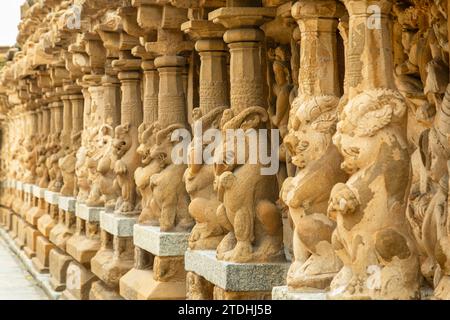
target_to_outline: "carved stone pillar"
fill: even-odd
[[[366,1],[348,1],[344,1],[346,7],[350,15],[349,24],[349,44],[346,62],[346,77],[348,78],[349,100],[367,88],[395,88],[393,72],[386,72],[386,70],[394,70],[391,30],[391,19],[390,15],[392,4],[392,0]],[[356,28],[363,28],[368,33],[358,32]]]
[[[115,212],[118,214],[124,214],[133,215],[137,213],[135,207],[137,203],[137,197],[136,188],[134,180],[134,172],[138,168],[140,161],[139,156],[136,151],[138,147],[138,128],[141,124],[143,119],[143,115],[141,95],[141,78],[140,69],[141,61],[138,59],[133,59],[128,51],[123,51],[121,55],[120,59],[113,62],[113,66],[119,71],[118,77],[121,83],[122,98],[121,103],[121,124],[116,127],[113,145],[114,149],[114,153],[117,159],[114,165],[114,171],[118,184],[121,189],[121,194],[117,202]]]
[[[236,218],[230,222],[235,233],[228,234],[223,241],[230,244],[228,237],[233,237],[237,241],[235,245],[219,245],[217,253],[217,259],[236,262],[266,262],[283,260],[282,243],[281,216],[274,204],[278,197],[278,189],[275,175],[263,175],[261,170],[262,164],[237,163],[237,156],[232,165],[224,164],[217,157],[216,178],[219,182],[226,176],[234,177],[236,186],[247,181],[250,194],[256,184],[264,185],[262,198],[245,203],[237,198],[231,200],[236,189],[218,185],[219,197],[223,205],[217,211],[227,215],[237,214]],[[250,7],[226,7],[214,11],[209,14],[209,19],[226,27],[224,38],[230,49],[230,89],[231,109],[223,123],[223,130],[236,130],[241,128],[246,117],[252,115],[256,117],[250,128],[257,131],[267,127],[268,117],[264,92],[261,50],[261,43],[264,39],[264,32],[258,27],[276,14],[272,8]],[[272,211],[270,220],[264,221],[257,219],[258,204],[263,199],[267,200]],[[255,232],[257,225],[268,223],[274,227],[274,232],[270,234]],[[266,251],[267,247],[258,249],[257,243],[263,239],[268,243],[271,249]],[[244,177],[235,168],[251,170]],[[223,152],[231,141],[225,141],[219,152]],[[234,211],[233,208],[246,206],[245,210]],[[251,151],[258,151],[257,147]],[[234,150],[241,153],[243,150]]]
[[[163,56],[155,59],[155,65],[158,69],[160,79],[159,84],[159,97],[158,108],[159,122],[162,128],[166,127],[173,124],[186,124],[187,120],[186,116],[185,99],[185,94],[183,80],[183,73],[186,62],[184,57],[172,55],[174,56]]]
[[[328,213],[331,217],[336,217],[337,226],[332,238],[333,247],[342,261],[344,266],[331,283],[329,297],[351,299],[413,299],[419,297],[419,263],[415,245],[412,240],[405,213],[410,173],[410,157],[408,152],[405,132],[407,106],[401,94],[396,90],[392,73],[385,70],[393,70],[393,63],[390,21],[393,0],[371,1],[345,0],[345,5],[349,13],[349,40],[347,73],[349,90],[349,101],[341,112],[336,134],[333,139],[344,159],[341,167],[351,176],[346,183],[337,183],[331,192]],[[398,278],[398,273],[404,276]]]
[[[120,103],[121,99],[120,86],[120,82],[117,76],[117,72],[113,70],[112,65],[113,58],[107,58],[105,69],[105,74],[102,79],[103,89],[104,90],[103,95],[104,102],[103,109],[103,115],[104,123],[114,128],[120,124]]]
[[[47,168],[48,166],[50,181],[48,187],[49,190],[53,192],[59,192],[62,186],[62,177],[58,162],[61,157],[63,156],[64,152],[61,145],[61,134],[63,130],[63,104],[57,95],[53,95],[53,101],[50,105],[51,113],[51,132],[52,130],[50,145],[51,153],[50,157],[46,160]]]
[[[142,62],[142,68],[144,72],[144,76],[143,115],[143,123],[150,125],[154,123],[158,120],[158,104],[159,82],[159,76],[158,71],[155,66],[154,61],[149,59]]]
[[[213,187],[214,177],[213,165],[204,163],[211,159],[197,159],[199,155],[203,155],[204,147],[202,143],[204,132],[209,129],[217,129],[224,110],[229,106],[229,86],[227,64],[227,47],[222,38],[225,31],[223,27],[206,20],[192,20],[182,25],[182,29],[196,41],[195,48],[199,53],[201,60],[199,80],[200,99],[198,108],[194,109],[193,114],[194,123],[193,128],[194,135],[189,154],[189,164],[185,176],[186,187],[191,197],[189,213],[196,221],[189,244],[190,248],[200,250],[215,249],[223,238],[225,231],[215,218],[215,213],[220,204]]]
[[[205,279],[211,279],[208,269],[194,267],[192,261],[204,258],[219,268],[227,261],[251,264],[255,274],[265,272],[259,268],[267,262],[271,262],[274,268],[285,269],[282,239],[282,228],[281,215],[275,205],[278,195],[278,188],[275,172],[268,175],[261,174],[265,166],[258,161],[250,163],[249,159],[243,160],[238,153],[248,150],[258,153],[257,143],[251,147],[244,142],[241,148],[234,146],[235,140],[224,133],[244,128],[257,131],[267,128],[269,119],[266,107],[264,65],[262,43],[265,37],[264,32],[259,27],[275,15],[275,9],[259,7],[257,2],[254,7],[248,7],[248,2],[227,2],[227,7],[221,8],[209,13],[209,20],[225,27],[226,31],[223,38],[228,45],[230,53],[230,96],[231,108],[225,111],[219,123],[224,138],[215,153],[214,166],[215,189],[220,202],[214,215],[219,219],[218,225],[225,230],[226,235],[218,245],[215,257],[206,257],[202,250],[191,250],[186,253],[186,270],[191,271],[188,276],[190,296],[211,296],[215,299],[251,298],[261,299],[269,297],[270,293],[259,284],[257,289],[251,292],[242,288],[229,288],[227,284],[213,282],[207,284]],[[266,206],[267,219],[260,220],[262,200]],[[234,161],[221,162],[225,154],[234,156]],[[254,192],[256,185],[262,186],[256,197]],[[268,233],[261,230],[268,230],[272,230]],[[249,123],[245,119],[252,119]],[[227,217],[233,217],[230,221]]]
[[[199,82],[199,87],[200,103],[199,107],[203,115],[207,114],[215,108],[220,107],[229,106],[229,86],[227,66],[227,59],[228,51],[223,40],[223,36],[225,29],[221,26],[205,20],[192,20],[182,25],[183,30],[196,40],[195,47],[200,56],[201,60]]]
[[[294,178],[289,178],[284,182],[281,194],[283,201],[289,206],[289,213],[294,225],[293,242],[294,260],[288,272],[287,283],[290,290],[303,291],[314,289],[318,291],[327,289],[332,279],[341,268],[342,264],[335,254],[331,244],[331,239],[336,223],[328,218],[326,210],[331,189],[337,183],[346,181],[347,175],[340,169],[341,157],[337,149],[332,142],[338,115],[337,108],[340,96],[336,40],[338,20],[345,10],[341,4],[334,0],[322,1],[298,1],[292,8],[292,17],[297,20],[301,34],[301,44],[298,95],[293,102],[290,117],[289,134],[284,138],[284,143],[292,157],[292,162],[300,169]]]
[[[70,99],[70,95],[66,94],[65,94],[61,96],[61,99],[63,103],[63,112],[62,116],[63,122],[62,126],[63,125],[61,133],[61,139],[62,147],[64,148],[68,148],[71,142],[72,124],[72,107]]]
[[[47,188],[49,181],[48,169],[46,165],[46,159],[49,155],[49,143],[50,135],[52,134],[52,130],[51,111],[48,105],[44,105],[42,108],[43,115],[42,116],[42,137],[44,138],[42,154],[40,156],[38,161],[38,165],[41,171],[41,177],[38,184],[40,188]]]

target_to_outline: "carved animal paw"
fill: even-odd
[[[197,241],[202,238],[202,230],[199,229],[197,224],[192,230],[191,233],[189,241],[193,242]]]
[[[124,201],[121,206],[119,211],[123,213],[132,212],[133,212],[134,208],[134,207],[130,202],[126,201]]]
[[[358,207],[359,203],[355,195],[351,189],[345,184],[341,183],[336,184],[331,193],[328,209],[328,214],[332,217],[336,216],[337,212],[344,215],[353,213],[356,209]]]
[[[253,249],[251,243],[246,241],[238,241],[236,245],[232,250],[225,253],[224,256],[224,260],[227,261],[235,262],[240,263],[244,263],[250,261],[252,257]]]
[[[114,172],[119,175],[122,175],[126,173],[127,171],[127,167],[125,163],[121,161],[117,161],[115,165]]]

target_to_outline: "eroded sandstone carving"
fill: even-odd
[[[5,63],[0,70],[0,222],[41,272],[51,271],[54,287],[67,287],[63,296],[73,299],[172,299],[186,297],[193,299],[267,298],[285,284],[283,298],[374,299],[450,299],[450,220],[448,216],[450,109],[448,22],[448,1],[390,0],[191,0],[125,0],[53,0],[25,2],[16,46],[0,54]],[[243,284],[218,283],[206,268],[210,263],[223,269],[235,267],[238,273],[251,267],[259,283],[247,278]],[[268,277],[259,272],[266,267],[284,281],[264,287]],[[273,163],[253,159],[254,154],[274,154]],[[206,131],[221,133],[222,139],[211,145]],[[244,132],[243,143],[229,133]],[[191,256],[208,262],[189,261]]]

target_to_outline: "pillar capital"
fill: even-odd
[[[186,22],[181,25],[181,30],[186,33],[194,40],[207,39],[218,38],[222,38],[225,31],[225,29],[222,25],[213,23],[212,21],[204,20],[191,20]]]
[[[242,28],[249,27],[258,27],[276,16],[276,8],[256,7],[224,7],[215,10],[209,13],[209,20],[213,21],[214,23],[222,25],[228,29]]]
[[[313,19],[318,18],[337,18],[343,16],[345,12],[345,8],[343,4],[336,0],[299,0],[292,6],[291,11],[292,17],[297,20]]]
[[[394,0],[342,0],[351,16],[358,16],[367,17],[375,14],[386,15],[390,15]]]

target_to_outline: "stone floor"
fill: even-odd
[[[23,267],[21,263],[15,255],[9,249],[6,243],[0,238],[0,300],[48,300],[48,298],[41,288],[37,284],[34,279]]]

